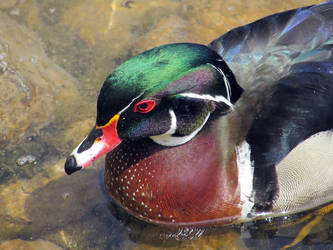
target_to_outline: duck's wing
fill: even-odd
[[[272,15],[249,24],[232,30],[212,42],[209,46],[221,55],[234,73],[238,82],[245,90],[256,88],[262,84],[272,84],[289,73],[291,65],[303,61],[320,61],[329,60],[332,56],[331,50],[325,46],[333,44],[333,1],[322,4],[292,10]]]
[[[279,178],[283,178],[276,169],[279,163],[297,146],[311,137],[323,131],[330,132],[333,128],[333,0],[327,3],[289,11],[273,15],[250,24],[233,30],[214,41],[210,46],[220,54],[234,72],[237,79],[252,101],[262,98],[263,93],[261,89],[270,86],[270,94],[264,101],[251,126],[246,138],[251,148],[251,160],[254,164],[254,177],[253,184],[255,207],[255,211],[267,211],[271,209],[275,200],[283,196],[278,190],[291,190],[290,187],[279,187]],[[314,198],[301,192],[290,195],[296,197],[294,203],[307,202]],[[301,167],[306,164],[300,163],[288,167]],[[331,166],[314,166],[312,167],[323,168]],[[298,176],[294,176],[296,183]],[[302,161],[302,155],[298,159]]]
[[[333,127],[333,60],[322,62],[302,62],[292,66],[288,75],[279,80],[273,88],[272,93],[263,106],[262,110],[257,114],[245,140],[249,143],[251,150],[251,159],[254,163],[254,189],[256,193],[256,198],[257,208],[264,210],[269,209],[278,191],[277,185],[279,181],[276,170],[277,165],[297,146],[311,137],[321,132],[326,132],[331,135]],[[318,166],[318,159],[313,159],[314,168],[332,167],[330,166]],[[299,164],[289,166],[302,168],[302,155],[299,155]],[[312,150],[320,153],[321,148],[315,148]],[[297,176],[295,176],[295,183],[297,180]],[[309,179],[309,182],[314,181]],[[333,53],[333,47],[331,49]]]

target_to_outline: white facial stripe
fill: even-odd
[[[254,205],[253,196],[253,173],[254,169],[251,163],[251,159],[250,158],[251,154],[251,150],[249,144],[245,141],[240,144],[240,145],[236,147],[237,162],[238,172],[238,181],[240,189],[241,195],[242,218],[246,218],[251,211]]]
[[[210,115],[210,113],[209,112],[202,124],[195,130],[190,134],[189,135],[180,137],[172,136],[176,131],[177,125],[177,121],[176,116],[173,110],[171,108],[169,111],[171,121],[169,130],[165,133],[161,135],[154,136],[150,136],[151,139],[155,142],[161,145],[166,146],[176,146],[181,145],[189,141],[196,136],[196,135],[203,127],[207,121]]]
[[[223,77],[223,78],[227,92],[227,98],[229,102],[231,99],[230,100],[231,96],[231,89],[230,84],[226,76],[223,71],[222,69],[221,71],[221,69],[217,67],[212,64],[207,63],[210,65],[220,73]]]
[[[129,108],[134,101],[139,98],[145,93],[143,91],[142,93],[138,95],[138,96],[131,100],[131,101],[126,107],[121,110],[118,114],[120,114],[126,110],[128,108]]]
[[[229,106],[229,107],[233,108],[233,104],[223,96],[214,96],[216,97],[207,94],[199,95],[201,94],[191,93],[183,93],[179,95],[192,98],[194,98],[206,100],[210,100],[216,102],[222,102]]]

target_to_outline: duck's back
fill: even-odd
[[[318,62],[333,61],[333,1],[319,5],[311,6],[275,14],[244,26],[234,29],[212,42],[209,46],[221,55],[233,71],[239,83],[243,88],[248,89],[256,88],[262,84],[273,84],[277,80],[288,74],[290,69],[291,65],[301,62],[308,61]]]

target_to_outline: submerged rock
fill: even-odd
[[[32,163],[36,164],[37,163],[36,160],[37,160],[35,156],[30,154],[26,155],[25,155],[18,158],[16,162],[18,166],[23,166],[27,164],[32,164]]]
[[[50,182],[46,185],[33,191],[26,200],[25,205],[25,213],[35,231],[43,231],[43,228],[46,224],[49,230],[54,230],[57,228],[62,227],[79,220],[84,216],[92,212],[94,208],[99,204],[105,203],[105,197],[100,186],[98,172],[92,169],[91,170],[87,169],[73,178],[65,176]]]
[[[15,6],[17,2],[17,0],[2,0],[0,3],[0,8],[10,8]]]
[[[72,147],[66,138],[65,128],[73,119],[82,120],[80,113],[72,111],[79,107],[82,96],[78,91],[79,86],[77,81],[68,73],[49,59],[44,50],[44,44],[35,32],[24,26],[19,24],[6,14],[0,11],[0,125],[1,129],[0,136],[0,183],[4,183],[13,177],[22,178],[30,178],[45,167],[49,161],[60,155],[62,151]],[[68,105],[74,109],[67,109]]]
[[[59,250],[64,249],[51,242],[43,240],[27,241],[19,239],[15,239],[17,240],[11,240],[0,243],[0,250],[15,250],[22,249],[37,250],[43,249],[52,250]]]
[[[55,119],[57,106],[63,106],[67,103],[78,97],[76,86],[76,82],[71,76],[58,66],[53,63],[46,55],[43,48],[43,44],[36,34],[23,26],[18,24],[5,14],[0,12],[0,99],[0,127],[2,128],[0,136],[0,145],[2,148],[11,145],[16,145],[21,142],[27,130],[37,131],[45,126]]]

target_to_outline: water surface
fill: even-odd
[[[0,142],[0,249],[16,249],[21,246],[25,249],[200,249],[258,249],[277,248],[289,243],[298,232],[302,224],[289,227],[277,226],[294,220],[293,218],[277,219],[274,224],[262,222],[226,227],[170,229],[142,223],[114,205],[103,189],[103,160],[99,161],[86,171],[82,171],[70,177],[65,175],[63,168],[65,158],[84,137],[94,124],[96,99],[104,78],[118,65],[133,55],[161,44],[179,42],[193,42],[206,44],[230,29],[276,12],[320,2],[307,0],[260,1],[210,0],[161,0],[157,1],[141,0],[128,1],[124,0],[2,0],[0,4],[0,120],[1,127]],[[311,233],[297,248],[322,249],[331,247],[333,216],[329,214],[313,229]]]

